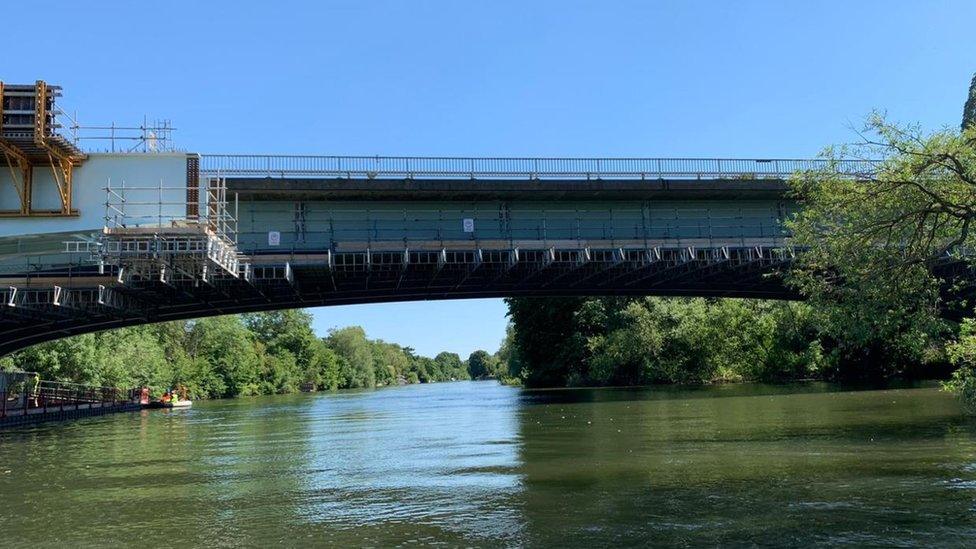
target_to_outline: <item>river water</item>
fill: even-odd
[[[822,384],[783,386],[741,385],[693,388],[524,391],[490,382],[460,382],[330,394],[284,396],[196,403],[191,410],[152,410],[0,433],[0,547],[51,547],[157,545],[170,547],[307,546],[519,546],[542,547],[729,544],[957,546],[976,543],[976,421],[963,416],[958,401],[935,388],[848,391]]]

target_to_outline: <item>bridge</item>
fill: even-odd
[[[0,211],[0,354],[59,337],[117,327],[213,315],[285,308],[394,301],[519,296],[610,295],[723,296],[796,299],[779,275],[795,254],[786,241],[783,222],[796,207],[787,194],[787,178],[798,170],[817,168],[820,161],[761,159],[361,157],[198,154],[168,151],[86,153],[59,135],[53,121],[38,105],[52,106],[38,84],[31,102],[17,103],[4,96],[0,130]],[[855,174],[871,168],[854,161],[845,167]],[[25,117],[15,133],[9,123]]]

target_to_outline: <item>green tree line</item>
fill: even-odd
[[[469,379],[468,366],[456,353],[443,352],[432,358],[418,355],[409,347],[369,338],[359,326],[334,329],[324,338],[317,337],[312,329],[310,313],[300,310],[281,311],[217,317],[140,326],[72,337],[27,348],[0,360],[0,369],[40,372],[41,378],[107,386],[126,387],[149,386],[156,394],[178,385],[185,386],[191,399],[224,398],[250,395],[292,393],[301,390],[330,390]]]
[[[638,385],[668,383],[697,383],[752,380],[773,382],[802,379],[854,380],[863,381],[894,377],[935,377],[947,375],[950,367],[946,346],[952,341],[947,332],[905,334],[895,343],[876,332],[874,339],[843,331],[831,313],[807,303],[744,299],[668,298],[606,298],[519,298],[507,300],[511,325],[498,354],[508,378],[532,387]]]

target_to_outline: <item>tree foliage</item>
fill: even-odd
[[[279,311],[156,324],[76,336],[28,348],[0,360],[0,368],[40,372],[41,378],[120,387],[149,386],[156,395],[176,385],[183,385],[192,399],[230,397],[294,392],[304,389],[368,388],[385,385],[440,381],[467,378],[466,368],[455,353],[441,353],[436,360],[415,355],[412,349],[378,340],[369,340],[361,327],[351,327],[332,330],[326,338],[318,338],[312,329],[310,313],[298,310]]]
[[[959,133],[946,130],[925,135],[915,126],[897,126],[875,113],[867,120],[860,145],[825,151],[826,168],[797,174],[791,183],[801,211],[788,223],[795,244],[804,250],[788,278],[809,299],[815,308],[830,316],[823,324],[837,344],[838,360],[862,371],[902,364],[939,345],[949,327],[940,317],[941,310],[972,307],[959,298],[967,293],[965,288],[952,287],[953,282],[940,276],[938,267],[970,250],[974,243],[973,222],[976,217],[976,126]],[[844,168],[843,159],[853,156],[878,158],[874,171],[852,175]]]
[[[483,379],[494,378],[498,376],[498,367],[499,361],[497,357],[483,350],[478,350],[471,353],[467,361],[467,366],[468,376],[472,379]]]
[[[434,361],[439,376],[441,380],[458,380],[469,379],[467,368],[458,354],[444,351],[435,356]]]
[[[359,326],[331,330],[327,339],[330,347],[334,349],[341,359],[341,377],[343,386],[353,388],[374,387],[376,378],[372,349],[364,330]]]
[[[804,304],[754,300],[687,298],[651,298],[524,299],[507,299],[512,323],[498,356],[505,365],[511,378],[520,379],[528,386],[631,385],[662,383],[698,383],[721,380],[785,380],[829,375],[814,318]],[[556,317],[566,324],[560,329],[553,329],[551,322]]]
[[[969,90],[966,102],[965,102],[961,129],[964,130],[976,124],[976,74],[974,74]]]
[[[962,324],[958,340],[949,346],[948,351],[951,362],[957,368],[953,373],[951,379],[944,384],[944,388],[957,392],[970,413],[976,412],[976,319],[966,319]]]

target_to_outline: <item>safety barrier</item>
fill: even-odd
[[[201,156],[201,173],[211,176],[242,177],[342,177],[371,178],[398,177],[514,179],[585,179],[606,178],[665,179],[780,179],[788,177],[798,171],[832,168],[853,176],[866,176],[873,171],[874,162],[848,159],[832,165],[828,160],[808,159],[720,159],[698,158],[614,158],[444,157],[273,155],[243,155],[217,154]]]
[[[79,416],[78,412],[97,413],[137,408],[147,401],[146,391],[141,388],[125,390],[113,387],[104,387],[65,382],[47,381],[36,382],[30,378],[10,385],[0,392],[0,425],[30,423],[52,419],[74,417]]]

